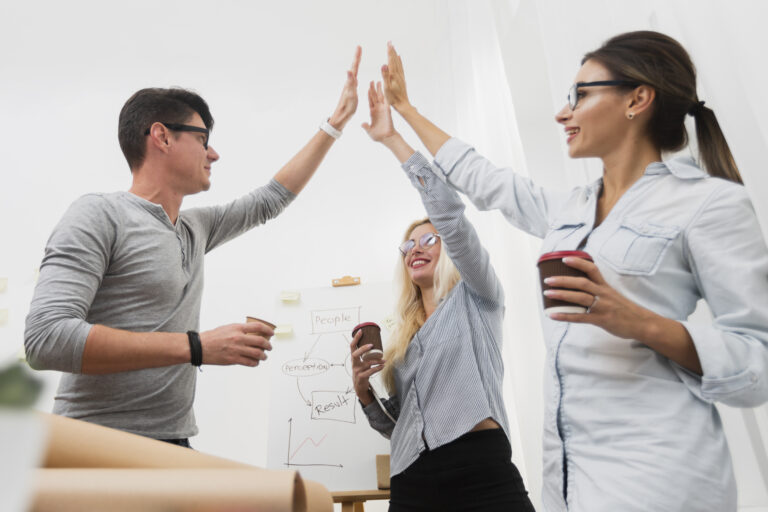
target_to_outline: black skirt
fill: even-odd
[[[417,460],[403,472],[391,478],[390,501],[389,512],[436,511],[486,511],[491,512],[511,511],[530,512],[534,511],[521,477],[516,467],[511,461],[511,448],[508,440],[502,429],[490,429],[468,433],[449,443],[436,449],[423,452]]]

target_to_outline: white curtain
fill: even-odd
[[[539,241],[511,227],[498,212],[478,212],[470,205],[467,210],[491,256],[492,264],[503,283],[506,294],[506,306],[504,335],[505,379],[505,400],[510,423],[514,461],[520,470],[534,503],[538,506],[541,487],[541,427],[543,419],[542,389],[544,350],[540,319],[541,309],[537,292],[535,264]],[[474,145],[482,154],[501,165],[508,165],[527,175],[527,164],[505,71],[495,20],[496,12],[492,1],[452,1],[447,18],[451,36],[448,49],[451,85],[455,104],[448,111],[454,115],[449,130],[452,134]],[[509,14],[516,12],[517,4],[507,5]],[[448,114],[440,111],[439,116],[444,119]]]
[[[689,51],[698,69],[699,95],[714,110],[731,147],[761,222],[764,234],[768,239],[768,205],[761,200],[768,188],[764,159],[768,149],[768,128],[762,123],[768,111],[768,97],[763,93],[768,74],[761,57],[768,45],[768,33],[762,26],[768,6],[759,0],[730,2],[687,0],[638,2],[599,0],[568,2],[557,0],[457,0],[449,2],[449,48],[454,108],[445,110],[454,114],[452,134],[463,139],[499,165],[510,166],[543,185],[571,187],[595,179],[601,172],[599,160],[569,160],[561,129],[554,121],[554,114],[565,102],[565,97],[584,53],[599,46],[605,39],[623,31],[646,29],[661,31],[679,40]],[[492,256],[492,261],[505,286],[507,305],[505,332],[506,397],[513,433],[514,459],[523,474],[535,505],[540,507],[541,469],[541,440],[543,347],[535,270],[538,242],[508,226],[499,214],[470,212]],[[739,491],[739,510],[768,511],[768,405],[755,409],[720,408],[733,455]],[[695,315],[707,320],[706,306]],[[690,137],[695,140],[693,125],[689,126]],[[695,145],[685,151],[697,154]]]

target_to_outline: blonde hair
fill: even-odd
[[[400,291],[395,314],[397,323],[383,357],[387,361],[382,372],[382,379],[389,393],[393,395],[396,391],[394,375],[394,366],[403,360],[411,340],[415,334],[426,321],[426,312],[423,305],[421,291],[419,287],[411,281],[405,261],[402,257],[397,274],[397,280]],[[460,279],[460,275],[447,253],[443,244],[434,272],[433,299],[436,305],[445,298]],[[426,224],[432,224],[428,217],[414,222],[408,227],[404,234],[403,241],[407,240],[416,227]]]

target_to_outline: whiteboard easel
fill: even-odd
[[[385,343],[389,336],[388,320],[394,304],[391,283],[319,288],[299,290],[300,300],[293,302],[280,302],[271,320],[279,326],[291,325],[291,335],[273,337],[273,349],[270,355],[272,374],[267,467],[274,469],[292,469],[300,471],[304,478],[319,481],[331,490],[375,489],[377,485],[375,455],[389,453],[389,442],[370,427],[353,390],[349,348],[352,328],[363,321],[374,321],[382,327],[382,337]]]

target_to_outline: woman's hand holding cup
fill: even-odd
[[[353,384],[355,392],[363,405],[366,406],[372,402],[374,398],[370,390],[370,377],[384,368],[385,361],[380,357],[370,358],[363,360],[363,356],[374,348],[374,344],[370,343],[358,347],[358,344],[363,336],[363,330],[361,329],[356,331],[350,346],[351,356]]]

